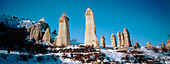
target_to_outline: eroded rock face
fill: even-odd
[[[121,37],[120,30],[117,34],[118,40],[118,47],[121,47]]]
[[[111,38],[111,47],[117,47],[116,40],[116,38],[114,34],[112,34],[110,38]]]
[[[121,46],[124,46],[125,45],[124,41],[124,37],[123,33],[120,33],[121,39]]]
[[[36,26],[35,25],[31,25],[30,28],[30,33],[29,37],[32,38],[34,35],[34,31]]]
[[[59,22],[59,29],[58,34],[56,38],[55,40],[54,38],[55,42],[54,40],[54,45],[59,46],[64,46],[71,45],[70,40],[69,26],[69,20],[66,14],[67,13],[62,13],[64,14],[60,17]]]
[[[101,42],[101,46],[105,48],[105,40],[104,36],[101,36],[100,40]]]
[[[137,48],[142,47],[137,43],[139,42],[135,42],[135,43],[134,47]]]
[[[86,10],[85,16],[86,18],[86,22],[85,35],[85,41],[84,42],[86,46],[91,46],[95,48],[99,48],[99,42],[96,35],[95,25],[94,22],[94,18],[92,10],[89,8]]]
[[[127,47],[131,47],[130,36],[129,37],[129,32],[125,27],[123,31],[124,35],[124,40],[126,48]]]
[[[50,31],[50,28],[46,21],[46,23],[43,17],[38,22],[35,26],[33,21],[33,25],[30,26],[30,36],[29,35],[30,39],[33,38],[36,40],[37,43],[39,43],[39,40],[42,40],[43,36],[48,27]],[[46,35],[47,36],[47,35]],[[49,39],[49,38],[48,38]],[[49,40],[48,41],[49,41]]]
[[[168,51],[170,50],[170,41],[169,38],[166,44],[166,46],[165,46]]]
[[[44,35],[42,40],[45,41],[51,42],[51,40],[50,29],[48,27]]]
[[[36,29],[35,27],[33,35],[36,42],[38,43],[40,39],[41,41],[42,37],[42,33],[40,24],[37,24]]]
[[[162,47],[165,47],[165,45],[163,41],[162,43]]]
[[[149,49],[153,48],[152,47],[152,46],[149,42],[148,40],[147,43],[145,47]]]

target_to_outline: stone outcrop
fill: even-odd
[[[49,28],[49,26],[47,22],[46,23],[43,17],[38,21],[37,25],[38,24],[40,24],[40,25],[42,29],[41,28],[42,32],[44,32],[48,29],[46,28]]]
[[[37,24],[35,30],[34,28],[34,32],[33,35],[36,42],[38,43],[40,39],[41,41],[42,38],[42,30],[40,29],[42,29],[40,25],[41,24]]]
[[[170,41],[169,38],[166,44],[166,46],[165,46],[168,51],[170,50]]]
[[[121,37],[120,30],[117,34],[118,40],[118,47],[121,47]]]
[[[100,40],[101,42],[101,46],[105,48],[105,40],[104,36],[101,36]]]
[[[29,37],[32,38],[34,35],[34,31],[36,26],[35,25],[31,25],[30,28],[30,33]]]
[[[51,40],[50,29],[48,27],[44,35],[42,40],[45,41],[51,42]]]
[[[123,31],[124,35],[124,40],[126,48],[127,47],[131,47],[130,36],[129,32],[125,27]]]
[[[151,49],[152,46],[149,42],[148,40],[147,43],[145,47],[149,49]]]
[[[141,46],[137,43],[139,42],[135,42],[134,48],[135,47],[136,48],[140,48]]]
[[[35,26],[33,21],[33,25],[30,26],[30,36],[29,35],[30,39],[32,38],[34,38],[36,42],[39,43],[39,40],[42,40],[43,36],[45,32],[47,30],[47,28],[50,30],[50,28],[46,21],[46,23],[43,17],[38,22]],[[48,40],[48,41],[50,41]],[[49,39],[49,38],[48,38]]]
[[[111,47],[117,47],[116,40],[116,38],[114,34],[112,34],[110,38],[111,38]]]
[[[58,34],[56,38],[55,40],[54,38],[55,42],[54,40],[54,45],[59,46],[64,46],[71,45],[70,40],[69,26],[69,19],[66,14],[67,13],[63,13],[63,14],[60,18],[58,22],[59,22],[59,29]]]
[[[123,33],[120,33],[121,39],[121,46],[124,46],[125,45],[124,41],[124,37]]]
[[[162,43],[162,47],[165,47],[165,45],[163,41]]]
[[[86,23],[85,34],[85,42],[84,40],[85,46],[91,46],[95,48],[99,48],[99,42],[97,38],[96,33],[95,26],[93,13],[91,9],[89,7],[86,11],[85,15],[86,19]]]

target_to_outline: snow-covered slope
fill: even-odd
[[[2,21],[5,25],[6,26],[12,28],[16,28],[25,27],[23,26],[28,27],[34,22],[28,19],[23,18],[19,18],[15,16],[11,16],[3,14],[1,14],[0,17],[0,24]]]

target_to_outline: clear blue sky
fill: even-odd
[[[80,42],[84,42],[85,28],[85,12],[88,7],[90,7],[94,13],[95,24],[96,26],[96,31],[99,42],[102,35],[105,37],[107,46],[108,45],[110,45],[110,37],[112,33],[117,34],[118,31],[123,32],[123,28],[125,27],[129,30],[131,38],[131,40],[136,41],[138,41],[140,45],[145,45],[148,40],[151,44],[158,45],[158,42],[167,42],[168,38],[167,34],[170,33],[170,1],[168,0],[0,0],[0,14],[5,14],[19,17],[28,18],[37,21],[43,17],[45,18],[46,22],[50,25],[51,31],[56,28],[58,32],[58,25],[59,27],[58,21],[61,15],[62,15],[65,11],[68,16],[70,20],[69,23],[71,39],[77,39],[79,43]]]

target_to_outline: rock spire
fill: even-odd
[[[46,30],[42,40],[45,41],[51,42],[51,40],[50,29],[48,27],[47,30]]]
[[[70,40],[69,26],[69,20],[66,14],[67,13],[63,13],[63,14],[60,18],[58,22],[59,22],[59,29],[57,37],[55,38],[54,45],[59,46],[64,46],[71,45]]]
[[[105,40],[104,36],[101,36],[100,40],[101,42],[101,46],[105,48]]]
[[[86,23],[85,34],[85,42],[84,40],[85,46],[91,46],[95,48],[99,48],[99,42],[97,38],[96,33],[95,26],[93,13],[91,9],[89,8],[87,8],[85,15],[86,19]]]
[[[124,40],[126,48],[127,47],[131,47],[130,36],[129,32],[125,27],[123,31],[124,35]]]
[[[121,47],[121,37],[120,30],[117,34],[118,40],[118,47]]]
[[[117,47],[116,40],[116,38],[114,34],[112,34],[110,38],[111,40],[111,47]]]

